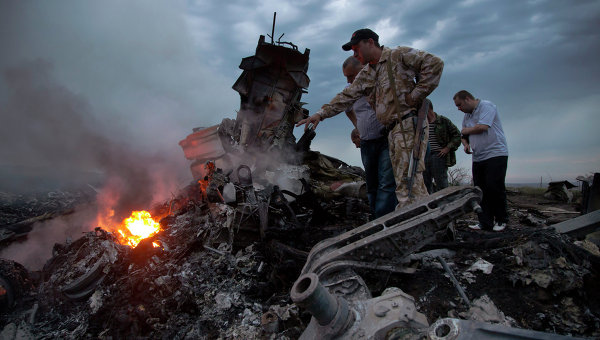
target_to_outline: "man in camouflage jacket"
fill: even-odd
[[[427,118],[429,126],[429,136],[428,153],[425,158],[425,162],[426,168],[423,174],[426,187],[430,194],[448,187],[448,168],[456,165],[456,157],[455,152],[461,144],[461,133],[451,120],[444,116],[438,114],[434,111],[433,106],[430,102]],[[433,180],[435,180],[435,189],[433,186]]]
[[[443,69],[443,61],[435,55],[408,47],[399,47],[392,49],[379,45],[377,34],[369,29],[361,29],[353,33],[350,41],[341,47],[347,51],[352,49],[356,58],[365,66],[359,73],[352,84],[334,97],[329,104],[325,104],[317,113],[301,121],[297,125],[312,123],[317,126],[319,122],[349,108],[357,100],[364,96],[369,97],[371,106],[375,108],[377,119],[390,130],[388,136],[390,156],[397,185],[396,192],[400,208],[428,194],[423,180],[424,160],[428,138],[428,129],[422,142],[420,159],[412,190],[413,195],[409,198],[407,185],[408,169],[415,138],[415,120],[411,119],[421,101],[429,95],[438,85]],[[389,84],[393,78],[396,94]]]

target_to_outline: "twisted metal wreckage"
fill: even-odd
[[[309,50],[301,54],[293,43],[273,40],[273,31],[270,44],[260,35],[255,55],[242,60],[240,68],[244,71],[232,87],[241,95],[241,104],[235,120],[224,119],[220,125],[197,129],[180,143],[187,158],[193,160],[191,171],[196,181],[173,200],[160,208],[167,212],[161,223],[164,231],[142,242],[134,249],[119,244],[111,234],[99,229],[67,245],[57,245],[41,275],[38,294],[48,300],[28,304],[14,320],[26,318],[34,325],[38,310],[54,310],[68,316],[61,331],[51,324],[63,322],[56,317],[41,318],[44,337],[82,337],[89,333],[99,337],[172,336],[178,338],[211,337],[240,338],[239,330],[230,330],[224,335],[197,321],[196,314],[225,318],[223,325],[236,325],[235,317],[228,310],[243,305],[243,320],[252,320],[252,313],[262,313],[260,334],[278,336],[285,314],[290,315],[292,306],[284,312],[240,302],[240,296],[206,291],[205,281],[214,285],[237,284],[258,289],[247,280],[265,271],[267,265],[250,245],[267,243],[284,257],[305,263],[290,291],[290,299],[313,316],[300,339],[561,339],[570,337],[478,321],[443,317],[430,325],[425,315],[418,311],[413,297],[398,288],[389,287],[379,296],[373,297],[367,278],[374,273],[412,274],[416,271],[409,263],[431,243],[456,238],[455,219],[478,209],[482,194],[477,187],[452,187],[436,193],[421,201],[355,228],[324,230],[320,224],[337,219],[336,208],[352,219],[362,219],[354,211],[365,211],[361,198],[365,193],[360,171],[336,159],[310,150],[310,143],[315,134],[311,128],[296,142],[292,132],[295,123],[308,114],[300,100],[310,81],[307,75]],[[0,306],[6,313],[31,288],[33,280],[19,264],[2,262],[3,274],[0,278]],[[429,254],[442,264],[466,305],[472,305],[440,253]],[[9,324],[2,332],[10,339],[26,333],[21,325]],[[197,259],[200,252],[205,258],[211,254],[219,258],[219,270],[210,269],[208,261]],[[294,244],[314,245],[308,254]],[[135,301],[132,307],[123,309],[119,297],[125,301]],[[277,275],[286,274],[286,268],[296,275],[294,269],[283,267]],[[234,247],[241,250],[236,258],[230,256]],[[182,331],[176,328],[189,323],[195,325]],[[160,306],[153,307],[151,299],[161,299]],[[276,241],[287,234],[288,244]],[[155,240],[161,244],[158,249],[151,245]],[[140,281],[150,290],[141,289]]]
[[[372,297],[367,285],[358,273],[368,270],[381,270],[390,272],[409,273],[415,270],[403,264],[410,262],[409,256],[419,251],[426,245],[440,238],[437,234],[454,232],[453,220],[469,212],[478,211],[482,194],[478,187],[451,187],[436,193],[421,201],[387,215],[339,236],[324,240],[313,247],[300,276],[291,290],[291,298],[296,304],[309,310],[313,317],[300,339],[418,339],[425,336],[429,339],[572,339],[571,337],[486,323],[477,321],[448,318],[439,319],[430,326],[425,316],[417,311],[414,298],[397,288],[386,290],[378,297]],[[437,257],[446,270],[467,306],[471,304],[443,258]]]

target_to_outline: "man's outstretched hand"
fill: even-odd
[[[303,129],[307,130],[311,122],[313,125],[312,129],[316,129],[317,126],[322,119],[321,115],[318,112],[306,118],[301,120],[296,124],[296,127],[298,127],[304,124],[305,124],[305,128]]]

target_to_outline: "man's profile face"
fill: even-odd
[[[435,118],[435,114],[433,109],[431,107],[428,111],[428,112],[427,116],[429,121],[433,122]]]
[[[369,50],[370,46],[369,42],[373,40],[369,39],[367,40],[363,40],[359,42],[355,45],[352,45],[352,49],[354,53],[354,57],[359,60],[362,65],[364,65],[370,62]]]
[[[347,78],[347,82],[350,84],[353,82],[356,76],[359,72],[361,70],[356,70],[355,68],[350,65],[349,65],[343,69],[343,73],[346,78]]]
[[[474,109],[473,102],[475,102],[476,101],[470,99],[470,98],[461,99],[459,98],[455,98],[454,101],[457,108],[459,110],[465,113],[472,113]]]

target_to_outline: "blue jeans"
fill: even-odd
[[[395,194],[396,186],[394,175],[390,158],[387,137],[386,136],[371,140],[361,140],[361,158],[365,170],[366,176],[367,194],[372,214],[376,218],[380,217],[394,211],[398,202]]]

